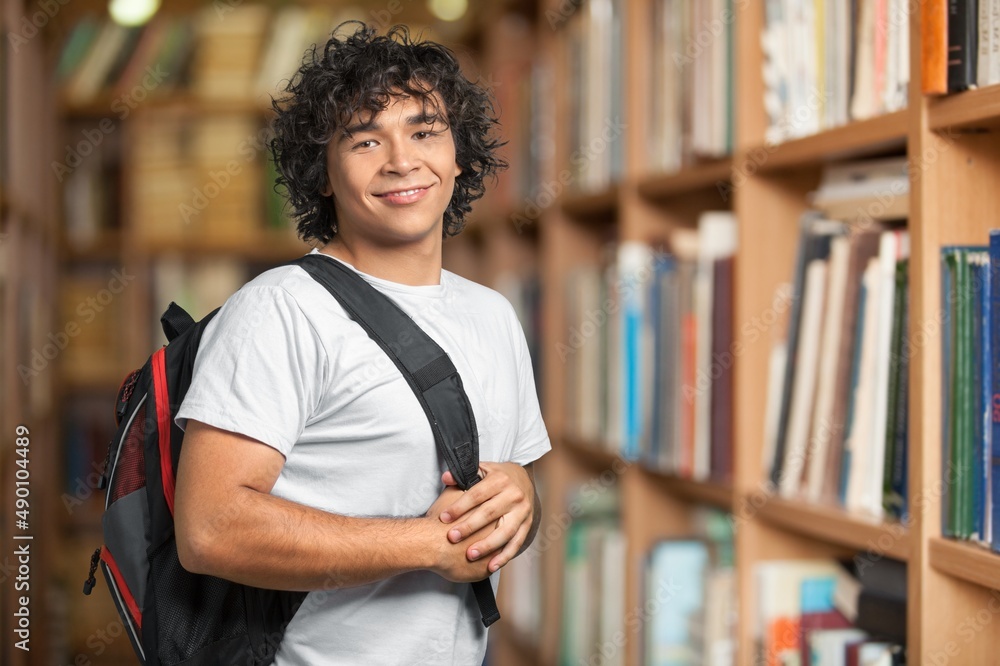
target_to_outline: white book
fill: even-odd
[[[991,29],[991,8],[989,0],[979,0],[978,7],[977,27],[978,33],[977,64],[977,76],[976,83],[979,88],[989,84],[992,30]]]
[[[845,455],[849,456],[847,487],[845,507],[853,511],[863,511],[867,508],[865,501],[872,471],[867,451],[872,444],[873,430],[873,391],[879,305],[879,257],[874,257],[869,262],[863,276],[863,287],[866,293],[857,386],[853,400],[853,414],[849,427],[849,433],[845,442]]]
[[[784,497],[790,498],[798,495],[807,451],[810,424],[815,393],[820,336],[824,307],[828,262],[824,259],[815,259],[806,267],[802,312],[796,361],[796,369],[792,393],[785,457],[779,484],[779,492]]]
[[[809,443],[809,465],[805,475],[804,494],[810,502],[819,503],[826,470],[828,446],[832,435],[836,382],[850,251],[850,239],[846,236],[838,236],[832,240],[829,264],[829,271],[819,364],[818,384]]]
[[[1000,83],[1000,0],[980,0],[983,2],[988,2],[990,6],[990,24],[991,42],[990,44],[991,52],[989,60],[989,69],[990,73],[988,79],[990,85]]]
[[[615,645],[615,636],[624,633],[626,612],[625,604],[626,574],[626,543],[623,533],[617,529],[609,529],[603,532],[601,540],[601,596],[599,602],[600,608],[598,646]],[[618,649],[601,662],[607,666],[620,666],[624,665],[625,650]]]
[[[854,93],[850,108],[851,120],[862,120],[875,116],[874,65],[875,60],[874,53],[875,31],[875,0],[858,0],[858,28],[855,39],[855,52]]]

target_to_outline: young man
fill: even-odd
[[[451,52],[435,43],[411,41],[405,29],[393,29],[386,37],[363,25],[355,33],[312,49],[275,109],[273,153],[304,239],[321,242],[320,255],[344,263],[393,300],[448,353],[463,379],[479,428],[482,481],[462,494],[438,456],[426,415],[395,365],[329,294],[298,266],[267,270],[230,298],[204,333],[190,388],[176,421],[186,429],[176,488],[175,519],[179,557],[185,568],[264,588],[312,591],[287,628],[276,659],[277,666],[336,664],[480,664],[487,638],[469,582],[495,573],[531,542],[540,514],[530,464],[551,448],[540,413],[524,336],[510,305],[500,294],[441,269],[442,238],[460,232],[471,203],[483,195],[483,179],[506,165],[496,156],[489,94],[464,78]]]

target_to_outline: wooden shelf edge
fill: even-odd
[[[606,448],[602,448],[601,444],[597,442],[586,441],[572,436],[562,436],[557,439],[565,445],[567,450],[571,452],[579,459],[591,466],[607,469],[611,468],[616,462],[620,461],[626,465],[630,465],[636,462],[623,458],[619,453],[610,451]]]
[[[261,92],[258,99],[214,99],[202,97],[190,91],[178,92],[166,91],[162,94],[151,95],[130,108],[120,104],[121,96],[106,91],[85,102],[74,102],[61,95],[59,102],[59,112],[64,119],[88,119],[102,116],[123,119],[124,111],[135,112],[168,109],[186,111],[201,114],[242,114],[261,115],[271,112],[271,103],[267,93]]]
[[[1000,127],[1000,84],[954,94],[931,100],[929,104],[928,115],[929,126],[932,130],[939,131],[951,128],[971,129],[981,127]]]
[[[616,183],[601,192],[573,193],[566,195],[559,200],[559,205],[566,214],[573,217],[582,218],[613,217],[617,212],[619,201],[619,190]]]
[[[934,538],[929,541],[929,558],[931,566],[938,571],[962,580],[993,589],[1000,590],[1000,555],[980,546],[965,542],[941,538]]]
[[[865,156],[905,145],[908,131],[908,110],[903,110],[833,128],[808,137],[790,140],[779,144],[756,147],[747,151],[746,155],[738,158],[733,167],[736,171],[741,164],[753,165],[756,170],[763,172],[774,172],[803,165],[818,164],[836,159]]]
[[[703,191],[717,188],[722,184],[728,184],[732,178],[733,161],[729,158],[720,161],[700,164],[671,173],[650,175],[639,181],[638,188],[641,195],[651,200],[660,201],[679,197],[694,191]]]
[[[809,504],[772,497],[758,509],[756,515],[770,523],[816,540],[880,554],[904,561],[909,560],[910,546],[909,530],[901,523],[881,521],[861,515],[853,514],[839,508]]]
[[[655,479],[665,487],[667,491],[681,498],[703,504],[710,505],[731,512],[733,508],[734,491],[731,485],[713,480],[699,481],[684,478],[657,470],[643,467],[644,471]]]

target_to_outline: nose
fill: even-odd
[[[383,167],[383,171],[390,174],[405,175],[418,168],[420,163],[420,158],[417,149],[410,141],[395,139],[389,142],[386,162]]]

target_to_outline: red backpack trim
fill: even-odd
[[[101,547],[100,558],[107,566],[114,578],[123,600],[132,616],[136,626],[141,630],[142,622],[142,614],[115,561],[106,546]]]
[[[169,396],[165,365],[165,346],[152,355],[151,360],[154,385],[161,478],[164,496],[171,515],[174,515],[174,503],[175,475],[172,464],[171,446],[170,439],[172,425],[171,421]]]

